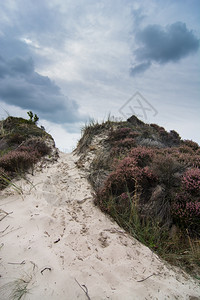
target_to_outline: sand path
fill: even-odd
[[[106,216],[93,204],[91,187],[85,178],[85,174],[75,164],[77,157],[72,154],[66,154],[60,153],[60,157],[56,163],[47,165],[40,171],[35,172],[34,176],[30,175],[28,177],[32,184],[24,180],[17,181],[16,185],[22,187],[23,195],[18,194],[12,187],[1,192],[0,197],[0,283],[0,299],[4,300],[11,299],[12,292],[18,292],[25,287],[28,291],[24,299],[41,300],[108,299],[185,299],[196,300],[200,294],[200,285],[182,272],[167,266],[154,254],[148,248],[129,236],[115,223]]]

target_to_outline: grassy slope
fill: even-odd
[[[55,147],[53,139],[45,130],[38,127],[34,122],[21,118],[13,117],[9,116],[7,119],[0,121],[0,188],[4,188],[11,180],[11,179],[33,167],[36,162],[44,155],[51,155],[53,146]]]

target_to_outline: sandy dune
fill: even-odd
[[[20,292],[24,285],[28,292],[24,299],[60,300],[87,299],[174,299],[185,299],[196,300],[200,294],[200,285],[180,270],[168,266],[146,247],[126,234],[117,224],[113,222],[93,205],[91,188],[85,177],[84,173],[76,167],[75,162],[78,158],[72,154],[66,154],[60,153],[60,157],[56,163],[47,165],[40,171],[36,171],[34,175],[27,176],[32,183],[22,180],[15,183],[23,189],[23,195],[18,194],[12,187],[0,193],[0,273],[1,277],[0,300],[12,299],[12,293]]]

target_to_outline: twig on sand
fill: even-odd
[[[76,278],[75,279],[75,280],[79,286],[84,292],[86,295],[88,299],[88,300],[92,300],[91,299],[89,296],[87,286],[83,285],[82,285],[78,282]]]
[[[141,280],[136,281],[138,282],[142,282],[155,275],[156,276],[161,274],[162,273],[155,274],[157,273],[154,273],[145,278]]]
[[[60,238],[58,238],[55,242],[54,240],[54,244],[59,242],[60,240]]]
[[[32,261],[29,262],[32,264],[33,264],[33,271],[34,271],[37,265]]]
[[[0,236],[2,237],[14,231],[21,229],[22,227],[21,226],[19,227],[14,229],[13,227],[9,232],[8,232]]]
[[[40,271],[43,276],[43,272],[46,270],[52,271],[50,270],[53,270],[49,267],[46,267]]]
[[[4,214],[1,218],[0,216],[0,220],[1,222],[4,218],[13,213],[14,212],[11,212],[9,213],[1,209],[0,210],[0,214]]]
[[[9,227],[11,225],[8,225],[4,230],[0,231],[0,233],[4,233]]]
[[[8,262],[8,264],[17,265],[22,265],[26,263],[24,259],[21,263],[16,263]]]

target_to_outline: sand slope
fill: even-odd
[[[72,154],[66,154],[60,153],[60,157],[56,163],[47,165],[40,171],[35,172],[35,176],[29,175],[30,184],[23,180],[15,183],[23,188],[23,195],[19,195],[12,187],[1,192],[0,201],[0,272],[1,278],[0,299],[10,299],[14,290],[18,292],[25,286],[30,292],[25,295],[25,299],[61,300],[70,299],[167,299],[200,299],[200,285],[178,269],[169,267],[146,247],[128,235],[97,208],[93,205],[91,188],[85,177],[84,173],[76,167],[75,162],[78,158]]]

